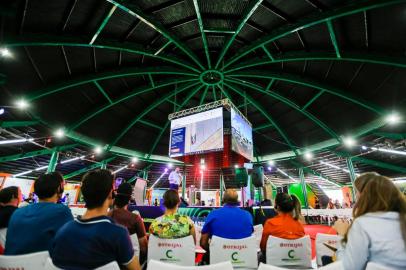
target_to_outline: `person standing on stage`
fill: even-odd
[[[178,167],[176,167],[175,170],[174,170],[170,173],[168,178],[169,182],[169,188],[171,189],[178,190],[179,187],[182,181],[182,175],[180,172],[180,168]]]

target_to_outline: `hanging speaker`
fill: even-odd
[[[262,166],[255,166],[252,171],[251,174],[251,178],[252,182],[255,187],[263,187],[264,183],[264,170]]]
[[[237,183],[239,188],[244,187],[246,187],[248,183],[248,173],[246,168],[237,168],[235,169],[236,179]]]

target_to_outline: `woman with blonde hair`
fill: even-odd
[[[351,225],[341,220],[337,221],[333,226],[339,234],[343,236],[343,245],[338,249],[337,254],[338,259],[342,261],[343,266],[345,270],[358,270],[365,269],[368,262],[372,262],[395,269],[406,269],[406,200],[399,190],[390,179],[375,173],[368,173],[360,175],[355,181],[354,184],[356,191],[357,201],[353,209],[353,221]]]

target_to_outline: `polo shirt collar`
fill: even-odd
[[[224,204],[224,207],[239,207],[240,205],[239,201],[238,203],[228,203]]]
[[[115,223],[109,217],[105,216],[100,216],[88,219],[82,219],[81,215],[80,217],[79,215],[76,220],[75,218],[75,221],[81,224],[91,224],[107,222],[108,223]]]

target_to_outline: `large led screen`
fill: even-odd
[[[253,148],[252,129],[251,125],[241,116],[233,109],[231,109],[231,119],[232,141],[232,150],[243,156],[252,162],[253,159]]]
[[[214,151],[219,151],[223,149],[223,108],[217,108],[212,110],[211,110],[172,120],[171,125],[169,153],[169,157],[175,157]]]

